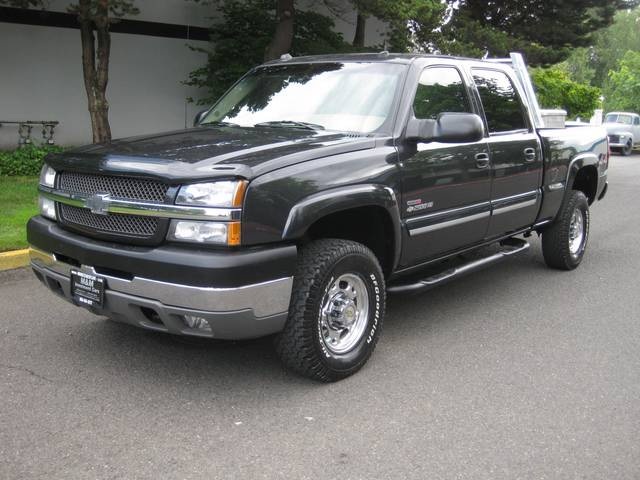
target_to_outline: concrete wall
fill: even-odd
[[[57,120],[61,122],[54,137],[57,144],[74,145],[90,143],[92,138],[86,98],[82,77],[80,34],[78,29],[38,26],[4,23],[0,22],[0,121],[41,120]],[[206,47],[208,43],[131,34],[112,33],[112,47],[110,65],[110,77],[107,95],[110,105],[110,121],[114,138],[164,131],[189,126],[200,107],[187,102],[188,97],[198,98],[198,90],[181,85],[190,72],[206,63],[205,55],[188,49],[187,43]],[[136,0],[141,13],[132,19],[202,27],[210,25],[210,17],[216,13],[211,8],[182,0]],[[347,10],[336,21],[336,28],[349,42],[353,37],[355,13]],[[0,148],[12,148],[18,143],[17,127],[6,125],[0,128]],[[367,33],[367,44],[380,44],[385,27],[379,22],[371,21]],[[69,0],[51,0],[48,9],[54,11],[66,11]],[[313,8],[322,13],[328,14],[322,2],[302,1],[301,8]],[[34,128],[33,136],[37,138],[41,134]]]

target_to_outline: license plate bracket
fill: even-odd
[[[95,275],[75,270],[71,270],[71,294],[73,298],[79,305],[87,307],[95,307],[102,308],[104,301],[105,279]]]

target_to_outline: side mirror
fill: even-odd
[[[479,141],[484,138],[484,124],[482,120],[478,115],[469,113],[461,113],[445,112],[438,115],[436,120],[429,119],[425,120],[412,119],[407,126],[406,135],[406,139],[418,142],[429,142],[434,141],[444,143],[467,143]]]
[[[194,119],[193,125],[194,127],[199,125],[206,115],[208,113],[209,109],[205,109],[207,110],[203,110],[197,113]]]

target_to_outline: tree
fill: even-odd
[[[246,1],[238,0],[186,0],[202,4],[211,6],[225,15],[232,10],[240,10],[245,8],[247,12],[258,15],[262,17],[266,14],[269,21],[274,21],[275,28],[270,28],[270,41],[261,49],[263,62],[276,59],[282,55],[290,52],[294,36],[296,15],[295,0],[277,0],[269,2],[255,2],[251,0]],[[266,18],[254,19],[247,18],[247,23],[252,23],[257,19],[259,24]],[[220,38],[214,32],[213,36]],[[275,19],[273,16],[273,11],[275,11]],[[217,23],[215,27],[221,26]],[[257,4],[261,4],[259,8]],[[325,0],[329,2],[332,0]]]
[[[265,51],[264,60],[267,61],[279,58],[282,54],[289,53],[294,36],[294,19],[295,11],[294,0],[277,0],[276,13],[277,24],[271,41]]]
[[[558,108],[566,110],[569,118],[590,118],[599,104],[601,93],[600,89],[586,84],[576,82],[571,79],[568,72],[559,67],[554,67],[546,69],[538,68],[532,70],[532,80],[536,88],[536,92],[540,105],[544,108]]]
[[[389,28],[388,49],[395,51],[405,51],[411,48],[417,36],[422,43],[427,43],[431,41],[433,32],[441,23],[447,6],[439,0],[350,0],[357,13],[356,27],[352,44],[356,49],[363,49],[365,40],[367,19],[374,16],[387,24]]]
[[[595,86],[603,88],[608,79],[609,72],[617,69],[620,61],[627,51],[640,51],[640,7],[630,10],[619,11],[615,16],[614,23],[610,26],[597,32],[594,36],[592,44],[588,47],[575,49],[563,64],[574,80],[581,82],[587,82]]]
[[[279,23],[278,16],[272,0],[224,0],[215,2],[216,7],[222,15],[220,20],[210,28],[210,46],[206,48],[190,47],[207,54],[207,64],[192,72],[186,84],[205,89],[207,94],[197,102],[201,104],[211,104],[216,100],[241,76],[251,68],[263,62],[265,54],[273,43],[273,39]],[[353,50],[340,34],[334,32],[334,23],[331,18],[314,12],[304,11],[296,11],[291,46],[284,50],[280,48],[281,53],[290,53],[295,56],[328,53],[348,52]]]
[[[503,56],[514,50],[522,51],[526,54],[529,64],[545,66],[557,63],[567,58],[574,48],[591,45],[595,32],[611,24],[617,10],[638,5],[636,0],[448,0],[452,13],[452,20],[441,29],[443,34],[439,45],[440,49],[447,52],[476,56],[480,55]]]
[[[78,4],[73,4],[69,7],[69,11],[77,15],[81,36],[83,76],[87,96],[94,143],[103,143],[111,141],[111,133],[108,116],[109,105],[106,96],[106,92],[109,76],[110,38],[109,28],[111,24],[126,15],[138,14],[139,10],[134,6],[134,0],[78,0]],[[23,8],[46,6],[46,0],[0,0],[0,4]]]
[[[618,68],[609,72],[609,77],[604,89],[605,100],[605,104],[607,111],[615,111],[613,110],[625,111],[640,112],[640,52],[634,51],[628,51],[623,57],[619,64]]]

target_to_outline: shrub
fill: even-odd
[[[599,88],[573,81],[567,71],[559,67],[553,67],[546,69],[538,68],[532,70],[532,78],[540,104],[542,108],[560,108],[566,110],[569,118],[580,117],[584,119],[589,119],[599,105],[601,92]]]
[[[62,147],[54,145],[49,146],[39,145],[28,145],[12,151],[0,151],[0,176],[34,176],[39,175],[45,156],[50,153],[58,153],[62,151]]]

